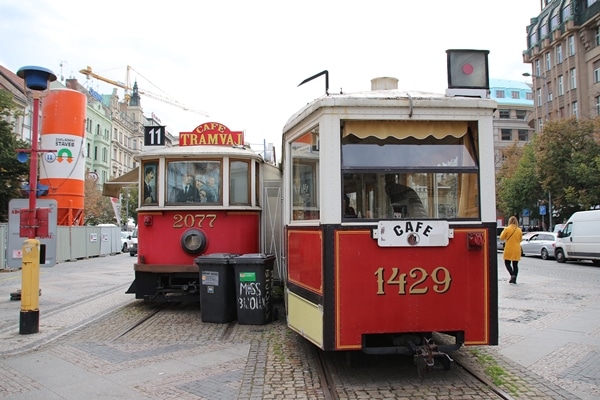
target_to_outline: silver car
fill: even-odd
[[[528,255],[539,256],[545,260],[551,257],[555,258],[555,248],[557,233],[555,232],[534,231],[524,234],[521,243],[522,255],[526,256]]]

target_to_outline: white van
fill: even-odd
[[[555,258],[559,263],[563,263],[569,260],[591,260],[596,265],[600,265],[600,210],[592,210],[590,211],[582,211],[574,213],[569,219],[561,231],[558,233],[555,250]]]

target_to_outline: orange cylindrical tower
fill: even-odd
[[[63,226],[83,224],[83,218],[85,187],[84,177],[85,173],[84,142],[86,109],[87,101],[85,95],[73,89],[51,89],[42,103],[41,148],[44,152],[40,168],[40,184],[49,185],[48,198],[57,200],[57,224]]]

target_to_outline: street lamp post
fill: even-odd
[[[29,208],[20,210],[25,215],[21,217],[21,236],[27,237],[24,243],[22,251],[22,279],[20,322],[19,334],[39,333],[39,279],[40,257],[40,242],[37,238],[38,231],[41,227],[40,220],[36,206],[36,199],[38,188],[37,182],[38,178],[38,153],[43,151],[38,149],[39,115],[40,98],[47,93],[49,83],[56,80],[56,75],[46,68],[34,66],[27,66],[18,70],[17,75],[24,80],[25,92],[33,97],[32,131],[30,157],[29,198]],[[22,154],[25,150],[17,150]]]
[[[548,122],[549,116],[548,106],[549,100],[549,94],[547,84],[547,76],[535,75],[528,73],[524,73],[521,75],[528,77],[530,76],[535,79],[543,79],[543,91],[545,94],[545,96],[543,92],[542,97],[546,96],[545,97],[545,112],[544,121]],[[552,204],[551,193],[549,190],[548,197],[548,213],[549,219],[548,230],[552,230]]]

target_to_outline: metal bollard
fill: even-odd
[[[26,239],[23,246],[22,257],[22,277],[21,300],[20,322],[19,333],[23,334],[39,333],[39,288],[40,266],[40,241],[37,239]]]

